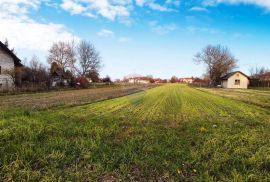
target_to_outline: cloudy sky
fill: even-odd
[[[145,75],[152,75],[156,77],[168,78],[173,75],[180,76],[201,76],[205,69],[200,65],[196,65],[192,60],[193,56],[204,47],[209,44],[219,44],[227,46],[239,61],[239,69],[248,73],[249,68],[253,66],[265,66],[270,68],[270,0],[56,0],[0,0],[0,40],[4,41],[6,37],[21,59],[30,58],[35,54],[45,63],[48,49],[54,41],[87,40],[93,43],[100,52],[102,57],[104,66],[102,70],[102,75],[109,75],[114,78],[121,78],[126,75],[134,73]]]

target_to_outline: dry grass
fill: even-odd
[[[93,102],[122,96],[141,91],[145,90],[150,86],[142,85],[131,85],[127,86],[123,86],[109,87],[104,88],[88,89],[79,90],[59,91],[50,92],[44,93],[28,94],[14,95],[4,96],[0,96],[0,108],[11,108],[18,107],[39,110],[45,109],[58,106],[69,105],[79,105]]]
[[[270,90],[261,90],[247,89],[249,90],[243,89],[230,89],[212,88],[197,88],[202,91],[207,92],[221,96],[233,99],[256,105],[261,107],[270,108]]]

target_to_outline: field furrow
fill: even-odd
[[[108,178],[118,181],[243,181],[267,181],[270,177],[270,111],[266,108],[230,99],[177,84],[169,84],[127,96],[74,107],[53,108],[42,111],[33,111],[26,109],[8,109],[0,111],[0,181],[96,181]]]

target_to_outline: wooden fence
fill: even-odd
[[[263,88],[270,88],[270,81],[266,81],[265,79],[265,81],[261,80],[250,80],[249,88],[250,87],[256,87],[260,88],[258,87]]]

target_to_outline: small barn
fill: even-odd
[[[17,74],[18,73],[17,70],[24,65],[21,64],[21,60],[4,44],[0,41],[0,91],[3,90],[7,90],[15,87],[15,76],[18,84],[20,81]]]
[[[249,77],[247,75],[240,71],[236,71],[227,74],[221,77],[221,86],[224,88],[234,88],[243,89],[247,89],[249,84]]]

